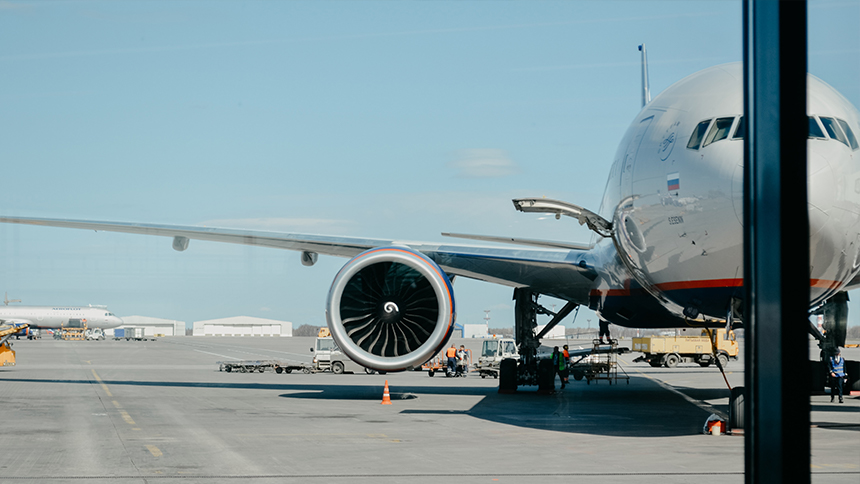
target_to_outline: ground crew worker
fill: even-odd
[[[552,356],[553,370],[553,383],[557,374],[560,378],[561,382],[561,389],[565,389],[565,379],[564,374],[566,371],[566,364],[563,355],[559,353],[559,349],[556,345],[553,350]]]
[[[831,402],[833,402],[836,393],[838,393],[839,403],[843,403],[843,382],[845,377],[844,366],[844,360],[841,356],[839,348],[837,346],[835,354],[829,358],[829,366],[831,381]]]
[[[608,321],[600,319],[599,324],[599,334],[600,344],[604,344],[603,339],[604,334],[606,335],[607,341],[605,344],[610,344],[611,342],[610,336],[609,325]]]
[[[570,370],[569,366],[570,362],[570,356],[568,344],[563,346],[562,354],[565,361],[566,369],[565,368],[564,380],[563,380],[565,384],[569,383],[569,376]]]
[[[447,370],[450,375],[456,374],[455,373],[457,361],[457,352],[456,348],[453,343],[450,348],[448,348],[446,352],[447,362]]]
[[[460,347],[457,354],[459,362],[460,367],[462,370],[462,376],[466,377],[465,376],[468,371],[468,354],[464,346],[465,345],[460,345]]]

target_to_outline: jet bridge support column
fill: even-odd
[[[810,482],[810,452],[809,351],[806,322],[809,303],[809,232],[807,197],[807,1],[743,0],[744,39],[744,91],[745,147],[744,207],[745,375],[745,483]]]

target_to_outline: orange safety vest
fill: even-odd
[[[448,358],[452,358],[456,357],[456,349],[452,347],[448,349],[446,354]]]

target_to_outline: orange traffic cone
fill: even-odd
[[[383,405],[391,405],[392,403],[390,397],[389,389],[387,380],[386,379],[384,388],[383,399],[381,403]]]

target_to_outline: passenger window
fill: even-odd
[[[710,130],[702,146],[704,147],[714,142],[727,138],[735,118],[730,116],[729,118],[717,118]]]
[[[687,148],[698,150],[701,142],[706,132],[711,120],[707,120],[699,123],[693,132],[687,145]]]
[[[817,121],[812,115],[807,118],[809,119],[808,138],[819,138],[826,139],[826,138]]]
[[[846,135],[852,150],[857,150],[860,146],[853,132],[847,122],[841,119],[836,119]]]
[[[849,143],[842,130],[837,123],[834,118],[824,117],[819,117],[824,127],[831,139],[835,139],[840,142],[849,147]]]
[[[744,116],[740,116],[735,132],[734,136],[731,138],[734,140],[744,140]]]

